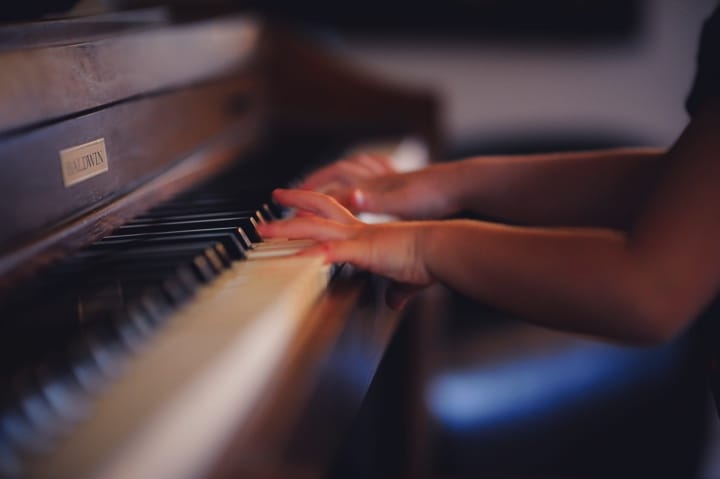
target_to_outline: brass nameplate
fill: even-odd
[[[109,167],[104,138],[101,138],[96,140],[60,151],[60,157],[62,169],[64,185],[68,187],[107,171]]]

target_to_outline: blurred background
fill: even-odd
[[[669,146],[689,119],[683,106],[692,82],[701,24],[718,2],[711,0],[489,0],[434,2],[368,2],[177,2],[187,11],[228,7],[259,12],[291,22],[349,61],[398,84],[432,87],[442,102],[447,159],[478,154],[528,152],[637,145]],[[720,448],[717,416],[703,389],[698,361],[687,337],[659,348],[629,348],[536,328],[453,295],[437,329],[438,350],[430,352],[431,375],[425,393],[432,440],[431,457],[424,459],[435,477],[579,477],[720,477]],[[375,466],[382,468],[383,453],[367,454],[367,448],[339,460],[337,477],[367,477]],[[142,1],[85,1],[75,6],[72,14],[98,13],[109,9],[144,7],[155,3]],[[27,18],[37,14],[19,5],[8,17]],[[380,439],[376,449],[393,447]]]
[[[524,141],[553,142],[573,141],[669,145],[687,120],[683,106],[692,78],[700,26],[717,1],[713,0],[504,0],[455,0],[443,2],[379,1],[345,2],[269,0],[263,1],[217,0],[35,0],[3,7],[2,15],[9,19],[37,18],[40,12],[75,15],[170,4],[185,15],[206,14],[231,9],[258,13],[292,22],[368,70],[399,83],[433,87],[442,98],[446,133],[451,152],[461,146],[513,144]]]
[[[575,7],[564,12],[562,2],[468,2],[476,7],[474,12],[479,24],[489,20],[481,4],[493,5],[516,3],[512,8],[515,17],[497,16],[497,26],[485,32],[482,27],[438,32],[429,28],[427,34],[398,34],[366,32],[346,37],[345,45],[348,56],[397,81],[433,86],[442,96],[448,137],[451,146],[512,144],[516,141],[565,142],[569,139],[663,145],[671,144],[688,119],[683,106],[694,74],[694,63],[701,23],[717,3],[713,0],[657,0],[629,1],[564,2]],[[529,4],[537,20],[534,26],[522,28],[522,3]]]

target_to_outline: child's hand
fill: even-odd
[[[390,174],[396,173],[389,159],[383,155],[367,154],[358,154],[332,163],[313,172],[300,184],[298,188],[324,192],[353,186],[364,180]]]
[[[433,219],[450,215],[460,209],[455,198],[457,190],[455,184],[458,173],[456,164],[451,163],[434,165],[415,172],[396,174],[384,157],[360,155],[334,163],[319,170],[306,179],[300,186],[301,189],[314,190],[327,194],[354,213],[368,212],[393,215],[403,219]]]
[[[298,209],[299,217],[258,226],[260,234],[267,238],[278,237],[293,239],[307,238],[316,240],[320,243],[305,250],[301,254],[322,254],[327,262],[347,262],[359,268],[390,278],[395,283],[388,293],[388,304],[397,309],[404,304],[412,292],[430,285],[434,281],[426,269],[420,246],[423,236],[432,224],[421,222],[408,222],[368,225],[361,222],[334,199],[320,193],[300,190],[275,190],[273,197],[279,204]]]

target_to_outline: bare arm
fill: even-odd
[[[337,213],[340,206],[323,197],[298,197],[294,192],[280,192],[278,199],[286,204],[305,205],[320,217],[302,218],[269,225],[263,232],[272,236],[313,237],[324,243],[307,253],[321,253],[330,261],[347,261],[411,286],[422,287],[436,280],[467,293],[480,300],[547,326],[634,342],[656,342],[669,338],[687,326],[720,290],[720,140],[716,133],[720,120],[720,104],[715,104],[702,112],[689,126],[673,148],[666,154],[658,181],[628,232],[604,228],[543,228],[511,227],[476,221],[434,221],[399,223],[387,225],[362,225]]]
[[[625,226],[630,222],[660,170],[663,153],[661,149],[635,148],[596,151],[512,156],[480,157],[433,165],[417,172],[395,174],[364,166],[372,158],[361,156],[347,159],[325,168],[310,177],[304,187],[321,190],[331,177],[334,182],[325,191],[352,210],[394,214],[405,219],[425,219],[445,217],[464,210],[513,223],[542,225],[607,226]]]
[[[716,104],[693,121],[668,155],[659,182],[628,233],[604,229],[549,229],[511,228],[484,223],[458,222],[431,228],[421,253],[432,276],[453,287],[542,324],[569,330],[637,341],[655,341],[669,338],[689,324],[713,298],[720,288],[720,141],[716,133],[720,120],[720,107]]]
[[[454,174],[453,185],[448,188],[448,193],[457,207],[495,218],[503,219],[515,223],[542,225],[603,226],[626,226],[631,220],[657,178],[664,151],[650,148],[635,148],[579,152],[499,157],[481,157],[458,162]]]

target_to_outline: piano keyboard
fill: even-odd
[[[163,478],[199,477],[209,466],[235,427],[252,409],[303,317],[326,286],[330,271],[320,258],[283,258],[309,244],[305,241],[261,241],[254,225],[272,219],[280,213],[264,201],[270,191],[259,189],[224,194],[201,192],[188,194],[153,209],[52,268],[31,290],[22,291],[3,314],[13,316],[2,331],[3,361],[2,380],[9,385],[3,392],[0,421],[0,475],[11,477],[104,477]],[[13,340],[22,345],[36,344],[36,349],[12,348]],[[41,331],[42,341],[22,340]]]

